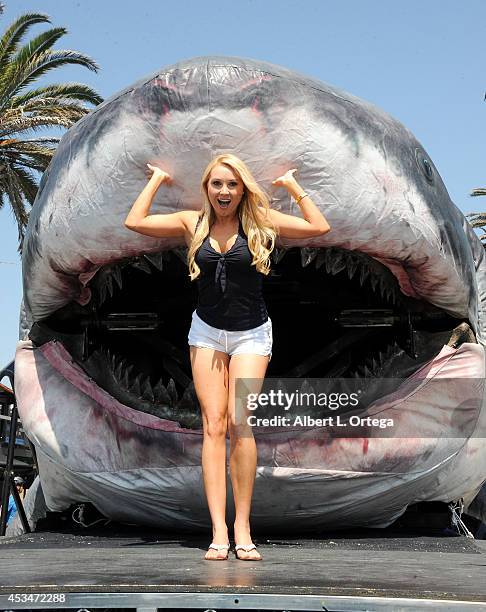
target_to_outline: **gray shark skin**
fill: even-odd
[[[151,238],[126,229],[123,220],[146,182],[145,163],[159,163],[173,178],[173,184],[159,189],[150,213],[200,208],[199,179],[206,164],[217,154],[229,151],[243,159],[272,199],[272,207],[297,216],[300,212],[283,190],[272,189],[271,180],[296,166],[300,182],[329,220],[332,230],[324,236],[305,240],[280,239],[273,255],[274,271],[265,282],[275,341],[268,377],[365,379],[368,400],[356,414],[393,420],[393,434],[369,423],[354,436],[331,427],[255,427],[259,457],[252,515],[255,527],[293,527],[297,518],[301,528],[388,525],[416,501],[474,499],[486,477],[484,386],[486,327],[486,267],[482,244],[450,197],[432,161],[408,129],[376,107],[329,85],[265,62],[237,58],[205,57],[179,62],[141,80],[106,101],[66,132],[44,177],[29,220],[23,254],[24,297],[16,359],[16,395],[24,427],[37,448],[42,486],[48,509],[60,510],[77,501],[90,501],[111,518],[172,528],[197,529],[209,526],[200,465],[202,434],[200,416],[188,365],[187,333],[195,303],[194,288],[188,280],[183,238]],[[392,392],[384,394],[381,381],[387,377],[397,380]]]

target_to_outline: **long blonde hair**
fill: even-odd
[[[248,241],[248,246],[253,258],[252,263],[258,271],[266,275],[270,274],[270,255],[275,245],[276,231],[274,226],[266,214],[269,207],[269,198],[257,183],[245,163],[234,155],[229,153],[216,156],[209,164],[204,171],[201,181],[201,190],[204,201],[200,220],[187,254],[190,280],[194,280],[200,275],[200,269],[195,261],[195,254],[202,244],[215,220],[216,216],[208,197],[207,186],[211,172],[216,166],[221,164],[230,168],[236,175],[240,177],[244,185],[244,193],[238,207],[238,214]],[[259,206],[266,210],[258,211]]]

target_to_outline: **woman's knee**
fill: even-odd
[[[227,423],[227,427],[232,444],[237,444],[242,441],[246,440],[250,438],[253,439],[253,433],[251,425],[248,424],[248,422],[240,420],[235,420],[234,418],[228,417]]]
[[[203,414],[203,431],[204,435],[212,439],[216,439],[225,438],[227,431],[227,418],[226,414],[213,415]]]

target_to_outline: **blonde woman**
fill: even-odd
[[[203,173],[201,184],[203,203],[201,210],[148,215],[151,203],[161,184],[170,185],[171,178],[162,168],[147,164],[152,177],[133,205],[125,221],[126,228],[155,237],[183,236],[188,246],[189,277],[198,284],[199,296],[198,305],[193,314],[188,338],[193,379],[203,418],[202,468],[205,491],[212,523],[212,541],[205,556],[206,560],[223,560],[228,558],[229,540],[225,516],[226,500],[226,433],[230,436],[230,474],[235,505],[234,539],[236,557],[242,560],[260,560],[261,556],[252,542],[249,519],[257,460],[256,444],[250,429],[236,421],[235,398],[235,379],[263,380],[272,352],[272,326],[262,295],[262,278],[270,272],[270,256],[277,235],[287,238],[309,238],[327,233],[331,229],[323,215],[293,177],[297,169],[292,169],[273,181],[273,186],[285,188],[299,205],[304,219],[284,214],[270,208],[268,199],[243,161],[229,153],[214,158]]]

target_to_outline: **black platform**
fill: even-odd
[[[63,531],[46,530],[13,538],[0,538],[0,609],[95,608],[136,608],[147,611],[158,609],[349,610],[443,610],[486,609],[486,541],[454,536],[447,530],[405,532],[401,530],[361,530],[321,534],[317,537],[290,538],[286,536],[255,537],[264,560],[260,562],[238,561],[232,552],[228,561],[204,561],[203,557],[208,541],[181,534],[162,534],[154,530],[110,524],[75,532],[70,525]]]

